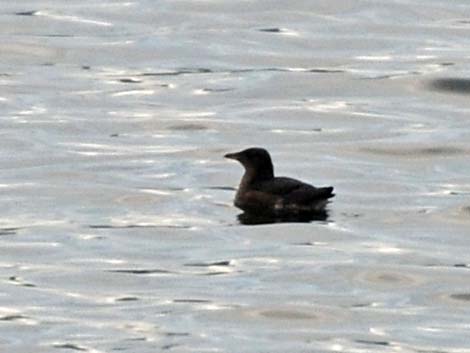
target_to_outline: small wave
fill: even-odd
[[[128,274],[141,275],[145,275],[166,274],[172,274],[176,273],[171,271],[160,269],[118,269],[114,270],[109,270],[106,272],[117,273]]]
[[[84,24],[100,26],[107,27],[113,26],[113,24],[109,22],[101,21],[90,19],[85,18],[77,16],[67,15],[58,14],[52,13],[45,11],[37,11],[33,14],[37,16],[42,16],[50,18],[56,20],[71,22],[76,22]]]
[[[184,266],[195,267],[203,267],[222,266],[229,266],[231,265],[231,261],[229,260],[224,261],[212,262],[206,263],[202,262],[190,263],[185,264]]]
[[[438,146],[416,147],[411,146],[409,147],[394,147],[368,147],[361,149],[364,151],[372,154],[393,156],[412,157],[416,158],[428,156],[443,156],[456,155],[468,153],[466,150],[457,147],[451,146]]]

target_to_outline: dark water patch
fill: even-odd
[[[237,73],[256,73],[265,72],[296,73],[344,73],[346,70],[337,69],[315,68],[307,68],[299,70],[293,70],[289,68],[281,68],[271,67],[273,68],[250,69],[243,69],[231,70],[227,73],[239,74]]]
[[[192,123],[189,123],[185,124],[180,124],[174,125],[169,127],[170,130],[183,131],[191,131],[206,130],[209,128],[208,127],[201,124]]]
[[[152,72],[145,72],[140,74],[139,76],[176,76],[190,74],[206,74],[210,73],[219,74],[232,74],[255,73],[271,72],[288,73],[317,73],[321,74],[336,73],[343,73],[347,71],[340,69],[316,68],[303,68],[300,70],[294,70],[290,68],[267,67],[265,68],[246,68],[223,70],[225,69],[215,70],[204,68],[189,68],[179,69],[174,71]],[[233,90],[233,88],[215,89],[206,88],[202,90],[205,90],[217,92]]]
[[[214,272],[210,272],[199,274],[202,276],[214,276],[227,275],[228,273],[229,272],[219,271],[212,271]]]
[[[439,79],[432,80],[429,84],[430,88],[436,90],[449,93],[468,94],[470,93],[470,79],[462,78],[437,78]]]
[[[180,346],[180,344],[169,344],[161,346],[161,349],[164,350],[169,350],[174,348]]]
[[[8,279],[8,280],[16,285],[32,288],[37,287],[34,284],[25,282],[20,278],[16,276],[10,276]]]
[[[174,299],[173,302],[176,303],[210,303],[213,302],[209,300],[197,299],[193,299],[189,298],[187,299]]]
[[[101,224],[102,225],[98,224],[96,225],[89,225],[87,226],[91,229],[123,229],[144,228],[164,228],[168,229],[169,228],[174,229],[172,228],[179,229],[188,229],[192,227],[185,225],[136,225],[130,224],[132,225],[117,226]]]
[[[397,78],[407,76],[413,76],[422,75],[422,73],[418,71],[408,71],[406,72],[394,74],[389,74],[372,76],[360,77],[359,80],[385,80]]]
[[[125,339],[125,341],[138,342],[143,342],[148,341],[148,338],[146,337],[136,337],[134,338],[129,338]]]
[[[234,187],[226,186],[212,186],[208,187],[203,188],[205,189],[212,190],[217,190],[230,191],[234,191],[238,190]]]
[[[78,345],[70,343],[65,343],[61,344],[54,344],[53,347],[55,348],[72,350],[79,351],[87,351],[87,349]]]
[[[358,218],[363,216],[362,214],[358,213],[350,213],[344,212],[342,213],[341,214],[341,215],[349,218]]]
[[[467,152],[464,150],[456,147],[448,146],[438,146],[434,147],[429,147],[415,148],[411,147],[407,148],[397,148],[393,147],[389,148],[375,148],[369,147],[361,149],[366,152],[378,155],[400,156],[405,157],[412,157],[435,156],[448,156],[461,154],[465,154]]]
[[[15,15],[20,16],[35,16],[40,12],[36,10],[30,10],[32,11],[28,11],[16,12]]]
[[[182,71],[181,72],[198,73],[206,74],[207,73],[212,73],[213,71],[212,69],[204,68],[197,68],[193,69],[189,68],[184,68],[180,70]]]
[[[219,93],[232,91],[235,89],[231,88],[203,88],[202,90],[203,92],[214,93]]]
[[[465,206],[461,208],[462,212],[462,214],[463,212],[465,216],[470,216],[470,206]]]
[[[458,264],[454,264],[453,267],[458,268],[469,268],[469,265],[464,263],[456,263]]]
[[[314,246],[315,244],[311,242],[302,242],[300,243],[294,243],[291,245],[300,246]]]
[[[46,34],[42,36],[45,36],[43,37],[56,38],[73,38],[76,36],[69,34]]]
[[[344,73],[345,71],[346,70],[336,69],[310,69],[306,71],[310,73]]]
[[[382,341],[364,340],[355,340],[356,343],[364,344],[368,345],[385,346],[390,346],[390,342],[386,341]]]
[[[28,317],[20,314],[16,314],[12,315],[0,316],[0,321],[16,321],[26,319],[28,319]]]
[[[453,155],[462,153],[466,152],[461,149],[453,147],[431,147],[427,148],[419,149],[417,152],[424,155]]]
[[[17,234],[17,231],[21,228],[12,227],[14,228],[0,228],[0,236],[15,235]]]
[[[269,68],[249,69],[250,68],[242,69],[237,69],[226,71],[221,71],[224,73],[236,74],[243,73],[253,73],[272,72],[290,72],[290,70],[289,69],[270,67],[272,68],[267,67]]]
[[[212,262],[206,263],[200,262],[194,263],[190,263],[184,264],[184,266],[193,267],[202,267],[221,266],[230,266],[231,264],[230,260],[228,260],[224,261]]]
[[[351,305],[351,308],[364,308],[371,307],[372,305],[372,303],[359,303]]]
[[[470,268],[469,264],[463,263],[449,264],[433,263],[423,264],[424,267],[435,268],[449,268],[464,269],[468,269]]]
[[[451,191],[447,194],[455,196],[469,196],[470,194],[470,192],[455,191]]]
[[[415,275],[407,274],[402,273],[404,272],[393,272],[377,270],[373,270],[369,269],[364,271],[356,276],[357,279],[368,284],[383,287],[381,288],[387,287],[389,288],[418,286],[426,280],[423,277]]]
[[[185,191],[186,189],[187,188],[179,187],[168,187],[164,188],[164,190],[173,191]],[[160,190],[162,189],[157,189]]]
[[[161,274],[174,274],[176,273],[171,271],[160,269],[118,269],[116,270],[107,270],[107,272],[116,273],[131,274],[140,275]]]
[[[124,79],[120,79],[119,82],[124,83],[141,83],[142,81],[137,79],[131,78],[122,78]]]
[[[455,294],[451,294],[450,297],[451,298],[455,300],[461,301],[470,302],[470,293],[459,293]]]
[[[398,275],[386,273],[384,273],[377,276],[371,276],[369,279],[378,283],[382,282],[387,283],[399,283],[407,279],[403,277],[401,277]]]
[[[21,286],[31,288],[35,288],[36,286],[36,285],[29,283],[24,283],[20,284]]]
[[[268,310],[260,311],[260,315],[264,317],[272,319],[291,320],[314,320],[318,319],[318,316],[314,314],[305,313],[305,312],[286,310],[281,309],[279,310]]]
[[[126,302],[137,301],[140,299],[137,297],[129,296],[131,297],[124,297],[116,298],[115,301],[118,302]]]
[[[186,337],[190,336],[190,333],[186,332],[167,332],[163,334],[168,337]]]
[[[274,27],[272,28],[262,28],[257,30],[261,32],[272,33],[280,33],[284,31],[280,28]]]
[[[327,222],[329,216],[327,211],[321,212],[310,213],[295,215],[288,215],[280,217],[279,216],[263,215],[253,214],[245,212],[237,216],[237,218],[241,224],[246,225],[261,225],[279,223],[309,223],[315,221]]]
[[[205,74],[214,72],[210,69],[206,68],[182,68],[174,71],[152,72],[143,73],[139,76],[177,76],[187,74]]]

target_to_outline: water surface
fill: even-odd
[[[469,175],[470,134],[469,113],[470,4],[460,1],[292,1],[281,4],[275,1],[49,1],[4,2],[1,12],[0,119],[2,146],[0,153],[0,294],[0,348],[17,352],[158,352],[463,352],[468,350],[470,300],[469,263],[470,188]],[[231,201],[242,171],[239,165],[223,159],[223,154],[258,144],[271,150],[277,172],[321,185],[335,185],[336,194],[327,219],[306,223],[241,225]]]

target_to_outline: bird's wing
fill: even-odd
[[[303,204],[307,204],[318,201],[322,200],[326,200],[334,196],[333,187],[325,187],[317,188],[310,185],[306,185],[297,189],[288,194],[284,199],[285,203]]]
[[[305,204],[317,200],[321,200],[330,198],[334,196],[333,191],[333,187],[324,187],[318,188],[295,179],[284,177],[277,177],[266,182],[262,182],[255,186],[255,189],[259,191],[275,195],[282,196],[284,202],[291,203]]]
[[[284,177],[275,177],[275,178],[262,182],[253,185],[253,189],[258,191],[267,193],[275,195],[284,196],[300,188],[305,186],[309,186],[309,185],[295,179]]]

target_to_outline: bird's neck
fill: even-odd
[[[272,166],[269,168],[258,169],[247,167],[240,183],[240,189],[245,189],[256,183],[265,181],[270,180],[274,178],[274,174]]]

